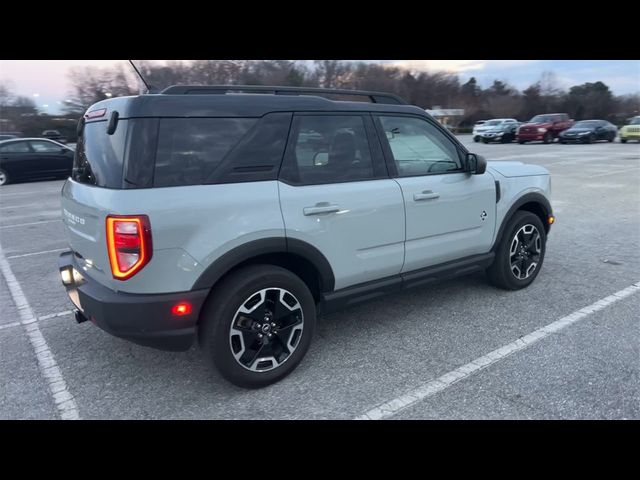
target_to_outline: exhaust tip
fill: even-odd
[[[88,319],[83,313],[78,310],[75,310],[74,313],[75,319],[77,323],[82,323],[88,320]]]

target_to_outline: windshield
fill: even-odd
[[[550,123],[554,120],[552,120],[552,116],[548,115],[537,115],[531,119],[529,123]]]
[[[592,128],[598,126],[599,122],[597,121],[581,121],[576,123],[573,127],[574,128]]]

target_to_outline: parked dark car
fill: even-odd
[[[22,137],[22,136],[21,132],[9,131],[0,131],[0,141],[14,138],[18,138]]]
[[[561,132],[572,127],[574,123],[566,113],[556,113],[552,114],[535,115],[531,120],[520,127],[517,133],[517,141],[521,144],[531,141],[542,141],[546,144],[551,143],[559,136]]]
[[[617,127],[609,122],[604,120],[586,120],[578,122],[568,129],[561,132],[559,139],[561,143],[593,143],[600,140],[605,140],[609,142],[613,142],[617,135]]]
[[[67,142],[67,139],[57,130],[46,130],[42,132],[42,137],[45,138],[64,144],[68,143]]]
[[[512,119],[506,119],[490,129],[484,131],[479,135],[484,143],[496,142],[505,143],[512,143],[516,138],[516,133],[520,123]]]
[[[65,178],[69,176],[72,169],[74,154],[74,150],[55,141],[39,138],[20,138],[0,141],[0,185],[15,181],[44,178]]]

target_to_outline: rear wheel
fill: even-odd
[[[627,141],[627,139],[625,139],[621,138],[620,141],[622,143],[626,143]]]
[[[474,136],[473,140],[475,141],[473,142],[477,142],[476,143],[480,141],[480,137],[478,136]]]
[[[549,132],[548,132],[544,135],[543,140],[543,142],[546,144],[552,143],[553,141],[553,135]]]
[[[523,140],[519,140],[518,143],[521,145],[527,143]]]
[[[546,234],[542,222],[538,216],[528,211],[517,211],[506,226],[503,236],[496,250],[496,256],[494,262],[487,270],[487,275],[491,283],[503,289],[514,290],[526,287],[533,282],[540,270],[544,259],[546,243]]]
[[[612,135],[607,139],[609,143],[610,143],[614,142],[615,138],[615,134]]]
[[[8,175],[4,170],[0,169],[0,186],[7,184],[9,180],[9,176]]]
[[[596,140],[596,138],[594,134],[589,134],[587,138],[587,143],[591,144],[595,142]]]
[[[251,265],[233,272],[216,287],[212,297],[204,309],[200,329],[200,342],[206,355],[224,378],[236,385],[248,388],[258,388],[274,383],[290,373],[298,364],[307,352],[315,329],[316,317],[315,301],[306,284],[298,277],[284,268],[270,265]]]

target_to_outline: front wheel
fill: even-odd
[[[315,329],[316,311],[314,298],[305,283],[298,277],[286,269],[271,265],[251,265],[233,272],[216,287],[203,312],[199,335],[200,343],[206,355],[225,379],[238,386],[249,388],[259,388],[274,383],[292,372],[307,352]]]
[[[543,140],[543,142],[546,144],[552,143],[553,141],[553,135],[549,132],[548,132],[544,135]]]
[[[476,137],[475,135],[473,139],[474,141],[474,142],[478,143],[480,141],[480,137],[476,135]]]
[[[542,222],[538,216],[528,211],[517,211],[506,226],[504,233],[495,251],[496,256],[494,262],[487,270],[487,276],[491,283],[501,288],[509,290],[517,290],[526,287],[531,284],[538,274],[543,264],[546,246],[546,233]]]
[[[625,139],[621,138],[620,141],[622,143],[626,143],[627,141],[627,139]]]
[[[518,143],[521,145],[527,143],[523,140],[519,140]]]
[[[4,170],[0,169],[0,186],[7,184],[9,180],[9,176],[8,175]]]

